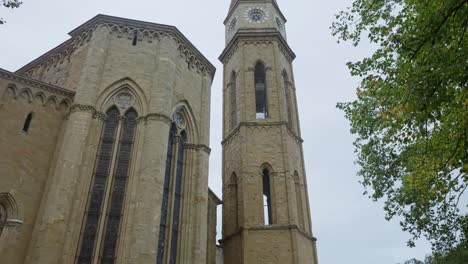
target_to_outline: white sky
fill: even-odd
[[[308,1],[304,0],[277,0],[288,21],[286,25],[289,44],[298,56],[294,63],[297,92],[303,138],[314,234],[318,239],[319,262],[323,264],[394,264],[413,258],[423,259],[430,249],[426,241],[419,242],[415,249],[406,248],[407,234],[403,233],[397,221],[386,222],[381,204],[375,204],[362,194],[363,190],[356,175],[357,167],[352,163],[356,158],[347,120],[343,117],[343,113],[335,108],[336,103],[353,99],[358,80],[351,78],[345,65],[347,61],[357,60],[370,52],[370,46],[355,48],[347,44],[338,45],[330,33],[329,27],[336,13],[350,5],[351,0]],[[224,47],[224,27],[222,23],[227,13],[230,0],[205,0],[201,1],[175,0],[170,1],[156,0],[149,1],[97,0],[68,1],[64,0],[24,0],[24,6],[12,11],[0,7],[0,16],[9,22],[0,27],[0,67],[12,72],[69,38],[67,33],[99,13],[176,26],[218,69],[212,88],[210,186],[221,198],[221,161],[222,65],[217,59]]]

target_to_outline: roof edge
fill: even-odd
[[[213,79],[216,70],[215,66],[174,26],[136,20],[99,14],[69,32],[71,38],[29,63],[17,70],[16,73],[21,74],[42,63],[49,58],[50,58],[61,52],[68,47],[73,44],[75,39],[79,39],[82,34],[86,34],[95,29],[94,27],[100,24],[111,24],[122,25],[149,30],[166,32],[171,33],[196,56],[198,60],[205,65],[206,69],[210,72]]]
[[[31,78],[20,75],[16,73],[11,72],[4,69],[0,68],[0,78],[3,78],[11,81],[15,81],[24,83],[29,85],[33,85],[38,88],[43,89],[49,90],[49,91],[69,97],[70,99],[75,96],[75,92],[55,85],[44,82]]]

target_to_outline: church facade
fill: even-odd
[[[275,0],[233,0],[226,21],[226,47],[219,59],[224,63],[223,108],[223,202],[208,187],[208,170],[210,151],[210,97],[215,68],[176,27],[103,15],[98,15],[69,33],[70,39],[15,72],[0,69],[0,262],[9,264],[174,263],[253,263],[318,263],[315,242],[312,231],[292,65],[295,56],[286,41],[285,19]],[[216,241],[216,207],[221,204],[223,209],[223,231],[219,247]]]

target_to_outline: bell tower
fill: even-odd
[[[317,264],[316,239],[313,237],[304,164],[302,142],[298,114],[292,62],[296,56],[287,43],[285,18],[275,0],[232,0],[227,17],[224,22],[226,29],[226,47],[219,59],[224,65],[223,106],[223,226],[221,243],[224,254],[224,264],[249,264],[298,263]]]

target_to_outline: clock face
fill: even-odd
[[[254,8],[248,8],[245,13],[245,16],[248,21],[252,23],[261,23],[267,20],[269,15],[268,14],[265,10],[261,8],[256,7]]]

